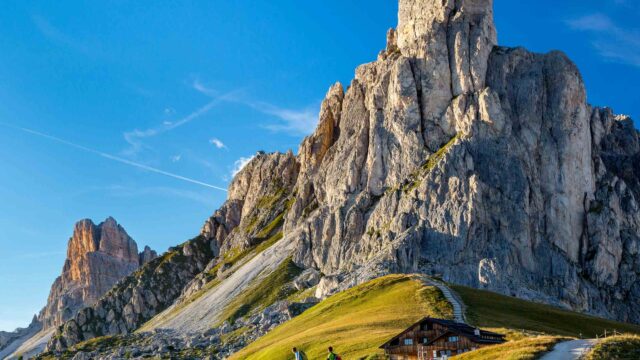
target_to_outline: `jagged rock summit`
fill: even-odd
[[[317,130],[303,141],[297,154],[258,154],[232,181],[227,202],[206,222],[199,237],[166,256],[167,261],[153,262],[143,268],[151,275],[134,275],[121,287],[64,325],[49,344],[49,349],[59,351],[91,337],[134,331],[162,310],[173,324],[199,320],[181,317],[180,309],[193,308],[218,289],[240,292],[247,282],[228,282],[234,277],[226,272],[251,273],[258,261],[235,264],[228,259],[275,240],[271,249],[285,249],[297,267],[322,275],[315,292],[319,298],[389,273],[420,273],[440,275],[445,281],[557,305],[617,320],[640,323],[640,211],[640,135],[629,118],[588,104],[583,81],[576,66],[562,53],[536,54],[523,49],[498,47],[491,0],[400,0],[398,28],[387,33],[387,45],[374,62],[358,67],[350,86],[332,85],[322,105]],[[163,302],[158,302],[156,287],[179,270],[183,275],[164,288]]]
[[[497,47],[491,0],[400,0],[398,29],[389,31],[387,47],[373,63],[361,65],[345,94],[340,84],[332,86],[321,109],[318,130],[301,144],[299,174],[285,228],[288,233],[299,231],[294,259],[299,265],[316,268],[326,275],[319,287],[321,296],[389,272],[424,272],[442,275],[447,281],[555,304],[624,321],[640,322],[640,314],[634,300],[640,296],[640,217],[638,213],[640,140],[630,118],[587,104],[585,87],[577,67],[562,53],[536,54],[520,49]]]
[[[97,226],[88,218],[75,223],[73,234],[68,242],[67,255],[61,274],[52,285],[47,303],[28,328],[18,330],[5,336],[8,341],[0,341],[0,350],[6,347],[19,348],[24,343],[20,351],[25,353],[38,352],[37,346],[44,346],[43,341],[49,337],[54,329],[77,314],[79,310],[94,304],[117,283],[145,263],[156,258],[157,254],[147,246],[142,253],[138,253],[137,244],[113,218],[109,217]],[[28,341],[38,343],[33,349]],[[10,354],[0,353],[0,357]]]
[[[53,285],[46,305],[39,315],[39,320],[45,330],[60,325],[76,314],[79,309],[92,305],[120,280],[128,275],[141,265],[155,258],[157,254],[148,247],[139,255],[137,244],[113,218],[109,217],[103,222],[96,226],[90,219],[81,220],[75,225],[73,234],[68,243],[67,254],[61,276],[56,279]]]

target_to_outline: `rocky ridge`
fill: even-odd
[[[15,333],[10,333],[0,350],[10,346],[23,352],[37,352],[38,350],[25,348],[30,341],[41,338],[45,340],[50,336],[51,330],[73,317],[83,308],[93,305],[119,281],[147,262],[157,257],[156,253],[147,246],[143,252],[138,253],[137,244],[112,217],[97,225],[87,218],[75,224],[73,234],[68,242],[67,255],[61,275],[54,281],[46,304],[27,329],[18,329]],[[0,355],[9,355],[3,351]]]
[[[282,239],[284,218],[291,206],[291,193],[296,181],[299,167],[295,156],[290,152],[270,154],[259,153],[232,181],[227,201],[204,225],[199,237],[171,250],[158,259],[147,264],[117,285],[93,307],[82,310],[77,316],[60,327],[46,349],[61,352],[71,346],[98,336],[125,334],[139,328],[150,319],[166,310],[171,311],[170,305],[179,308],[191,298],[200,296],[212,286],[232,275],[235,270],[263,250]]]
[[[172,249],[161,256],[147,263],[132,274],[119,282],[112,288],[94,305],[80,310],[77,315],[58,328],[57,332],[49,343],[48,348],[59,350],[64,349],[70,345],[99,336],[130,333],[135,330],[154,315],[163,310],[168,306],[179,296],[182,289],[195,276],[202,271],[212,256],[212,252],[208,243],[204,242],[202,237],[198,237]]]
[[[233,354],[279,325],[291,319],[315,304],[315,302],[301,303],[291,303],[287,301],[280,301],[247,319],[238,321],[233,324],[227,322],[220,326],[201,333],[187,334],[169,329],[157,329],[150,332],[145,332],[103,337],[95,341],[85,343],[66,351],[58,353],[60,357],[76,360],[88,359],[105,360],[113,360],[127,358],[140,359],[154,357],[177,359],[223,359]],[[51,355],[47,353],[43,357]]]
[[[24,328],[19,328],[12,332],[0,331],[0,351],[4,350],[8,346],[17,341],[23,340],[28,338],[32,336],[41,330],[43,325],[38,321],[37,316],[34,316],[31,323],[28,327]]]
[[[323,296],[389,272],[422,272],[441,275],[447,281],[559,305],[623,321],[640,322],[640,313],[633,303],[640,291],[638,246],[640,239],[640,225],[637,208],[639,136],[630,118],[587,104],[585,86],[575,65],[563,53],[536,54],[497,46],[491,1],[400,1],[399,29],[389,31],[387,48],[374,63],[362,65],[345,94],[333,95],[343,87],[337,85],[331,88],[323,109],[334,107],[339,130],[319,165],[298,178],[293,209],[288,213],[285,229],[303,228],[294,257],[297,263],[326,273],[317,296]],[[315,202],[317,210],[308,217],[300,210]],[[310,140],[326,132],[321,115],[319,128]],[[308,138],[301,148],[301,159],[306,156]]]
[[[61,276],[56,279],[53,285],[46,305],[37,318],[42,324],[44,330],[61,325],[76,314],[80,309],[94,304],[119,281],[130,274],[143,264],[158,256],[147,246],[143,253],[138,253],[137,244],[113,218],[109,218],[97,226],[89,219],[79,221],[75,226],[73,234],[69,241],[67,249],[67,255]]]
[[[322,276],[315,293],[320,298],[379,276],[395,272],[438,274],[446,281],[553,304],[618,320],[640,323],[640,311],[634,304],[640,293],[640,217],[637,206],[640,193],[640,135],[629,118],[588,104],[584,84],[576,66],[562,53],[536,54],[521,48],[498,47],[491,0],[400,0],[398,28],[388,31],[386,47],[375,62],[359,66],[351,86],[333,85],[322,105],[317,130],[301,143],[299,154],[260,154],[232,181],[227,202],[204,225],[196,253],[204,254],[187,276],[174,283],[161,307],[133,307],[133,314],[146,313],[121,327],[118,322],[131,300],[125,293],[152,291],[164,275],[158,274],[154,283],[135,274],[127,279],[134,287],[112,291],[104,300],[113,305],[109,311],[100,304],[84,311],[60,329],[48,348],[60,350],[95,336],[129,332],[173,301],[185,301],[217,283],[246,252],[281,236],[294,244],[292,259],[299,267],[317,270]],[[83,316],[100,328],[82,325]],[[153,273],[153,262],[142,268]]]

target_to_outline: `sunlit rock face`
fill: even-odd
[[[154,259],[158,255],[146,246],[144,252],[139,254],[137,244],[113,218],[109,218],[97,226],[90,220],[86,219],[78,222],[75,226],[73,234],[68,243],[67,255],[61,276],[56,279],[53,285],[46,305],[39,315],[39,320],[45,330],[59,325],[73,316],[82,308],[93,304],[120,280],[128,275],[144,263]]]
[[[319,269],[326,277],[321,296],[389,272],[420,272],[441,274],[447,281],[556,304],[624,321],[640,322],[640,310],[633,301],[640,295],[640,221],[637,202],[640,195],[639,135],[629,118],[587,104],[585,86],[576,66],[562,53],[537,54],[498,46],[491,0],[400,0],[399,27],[388,32],[386,47],[375,62],[360,66],[343,95],[341,85],[332,86],[324,103],[316,132],[303,141],[298,158],[304,171],[297,179],[293,204],[284,228],[290,233],[299,232],[294,260],[299,264]]]
[[[57,351],[95,336],[131,332],[159,312],[202,289],[211,279],[224,273],[225,259],[277,236],[293,243],[292,259],[298,266],[315,270],[319,277],[315,295],[321,297],[392,272],[437,274],[449,282],[554,304],[619,320],[640,323],[640,211],[640,136],[630,118],[587,104],[584,83],[576,66],[562,53],[536,54],[523,49],[498,47],[491,0],[400,0],[398,27],[387,32],[387,45],[375,61],[358,67],[349,86],[334,83],[323,100],[317,130],[303,141],[298,153],[257,154],[231,183],[227,201],[207,220],[198,238],[131,276],[125,284],[65,324],[48,345]],[[90,241],[78,246],[93,249]]]

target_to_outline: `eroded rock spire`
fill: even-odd
[[[478,91],[484,88],[488,57],[497,42],[497,36],[493,19],[493,0],[400,0],[398,22],[397,41],[403,55],[423,60],[423,72],[436,81],[429,88],[438,91],[443,99],[474,91]]]
[[[144,253],[139,254],[137,244],[113,218],[109,217],[103,223],[96,225],[89,219],[81,220],[75,225],[73,234],[68,243],[67,256],[61,276],[57,278],[52,287],[47,304],[38,317],[45,330],[59,325],[74,315],[81,308],[94,303],[121,279],[136,269],[144,262],[152,260],[158,255],[147,246]]]

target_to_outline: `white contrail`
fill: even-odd
[[[104,158],[141,169],[176,179],[218,190],[226,192],[227,189],[189,178],[168,172],[162,170],[129,160],[106,153],[80,145],[54,136],[43,133],[30,129],[1,122],[0,125],[15,129],[34,135],[48,139],[83,151],[95,154]]]

